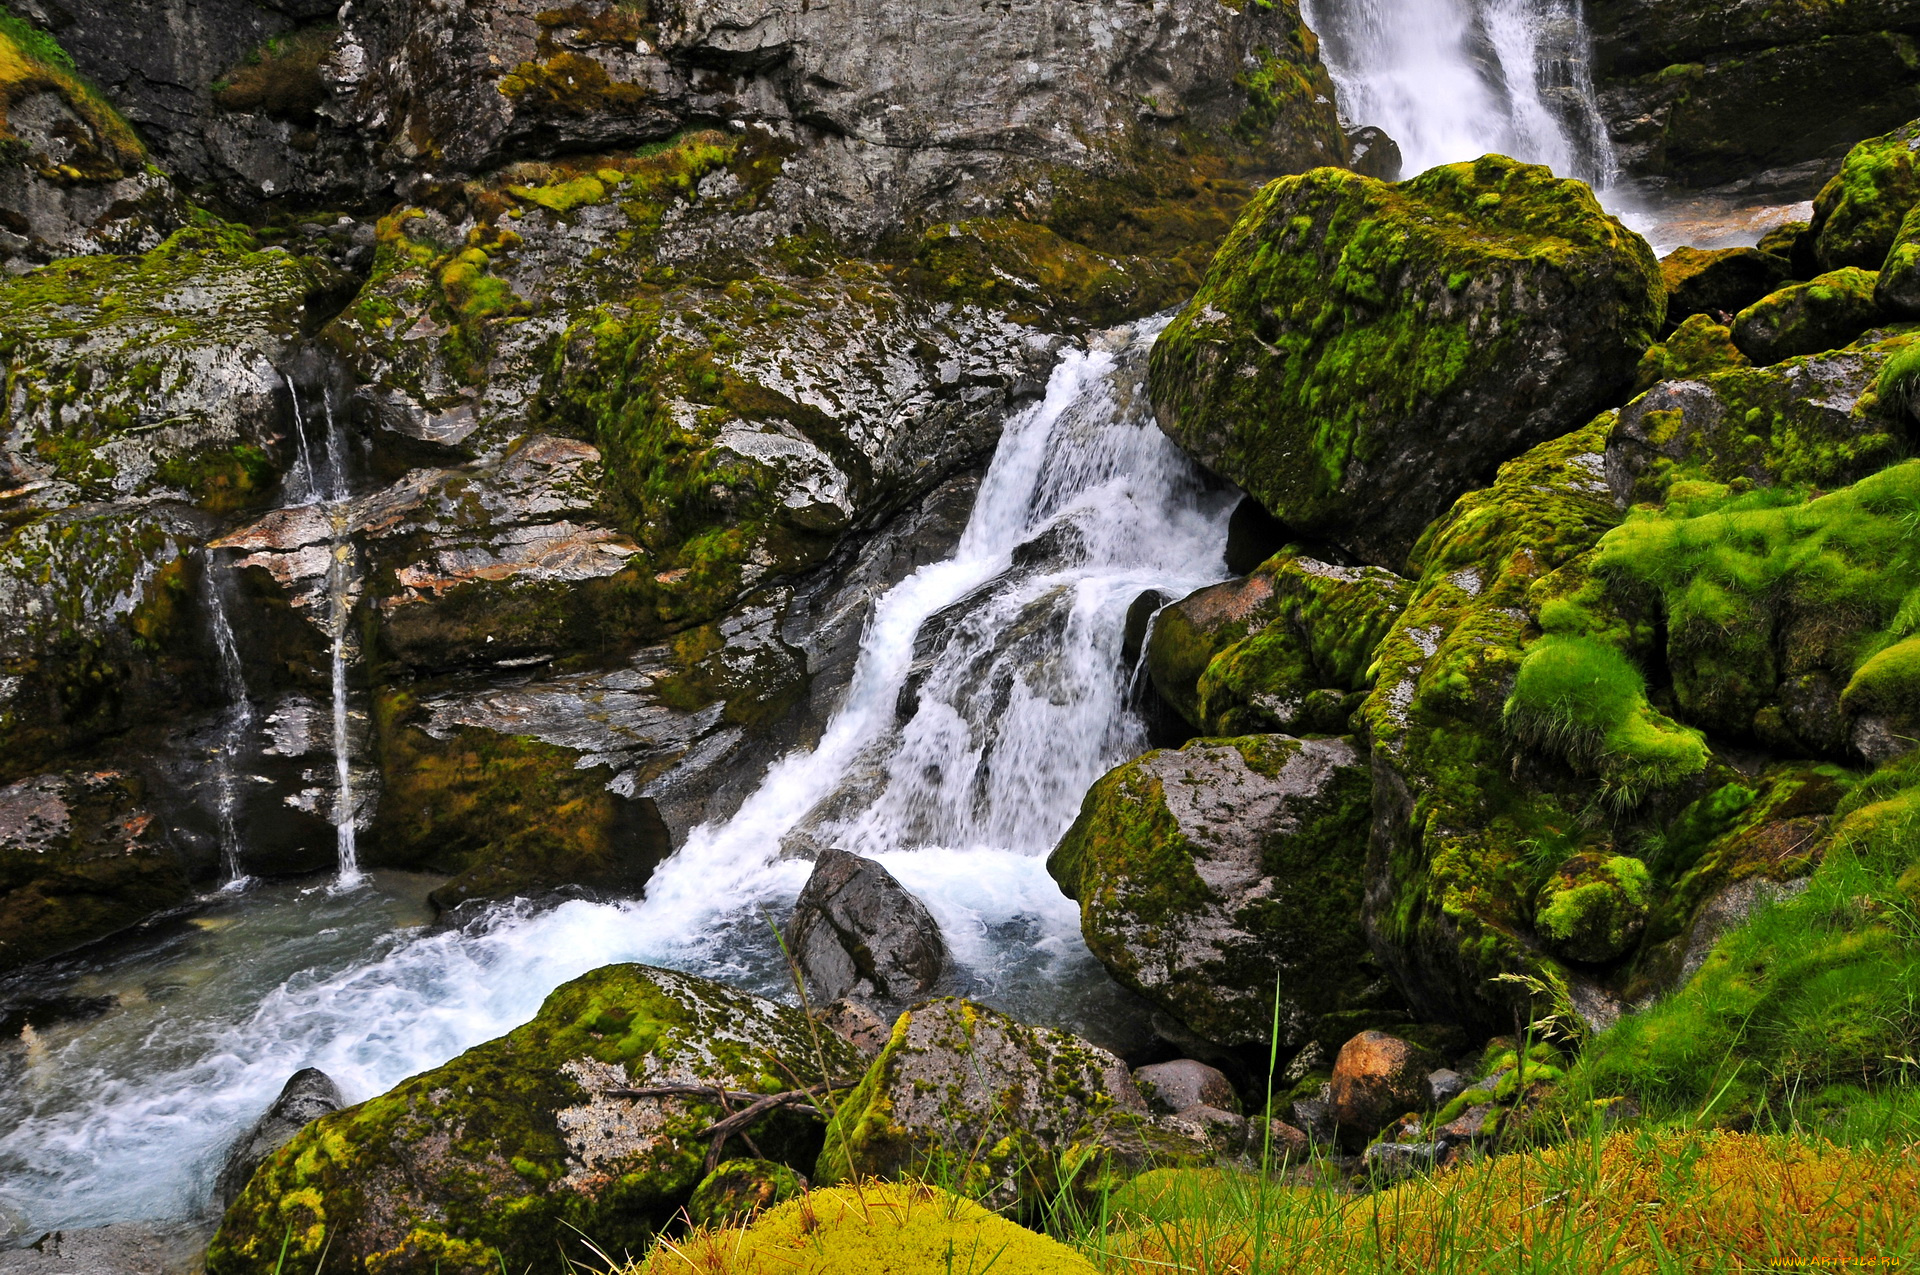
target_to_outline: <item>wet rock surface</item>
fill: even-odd
[[[190,1275],[200,1269],[200,1259],[208,1237],[208,1225],[199,1221],[182,1223],[125,1223],[106,1227],[68,1229],[47,1233],[25,1248],[0,1252],[0,1271],[8,1275]]]
[[[231,1147],[215,1185],[214,1204],[222,1210],[232,1204],[258,1167],[311,1122],[340,1109],[345,1104],[336,1084],[325,1073],[315,1068],[305,1068],[293,1074],[260,1120]]]
[[[821,852],[798,899],[786,931],[786,944],[818,1000],[835,1001],[844,997],[898,1004],[932,991],[948,963],[947,949],[937,924],[921,902],[902,887],[884,867],[869,859],[831,849]]]
[[[1369,982],[1364,939],[1354,922],[1362,884],[1370,811],[1369,771],[1350,740],[1251,736],[1232,740],[1199,740],[1182,749],[1153,752],[1110,773],[1089,792],[1079,818],[1049,859],[1049,870],[1081,907],[1083,936],[1112,974],[1207,1041],[1229,1046],[1265,1039],[1271,1031],[1278,980],[1281,1039],[1291,1049],[1311,1038],[1316,1017],[1362,994]]]

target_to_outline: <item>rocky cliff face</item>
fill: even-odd
[[[1063,333],[1152,311],[1180,297],[1259,180],[1344,157],[1330,84],[1294,7],[1163,0],[1108,11],[1048,0],[1007,11],[711,4],[100,5],[25,2],[5,34],[50,68],[38,97],[82,121],[113,166],[60,172],[41,151],[14,172],[26,256],[142,250],[135,261],[80,257],[9,284],[0,321],[16,387],[7,407],[8,539],[0,569],[19,601],[5,639],[9,776],[112,748],[137,761],[181,702],[211,714],[238,693],[212,639],[217,584],[249,697],[266,708],[249,763],[272,787],[244,786],[258,872],[322,866],[330,796],[327,655],[343,646],[364,861],[447,872],[443,905],[565,885],[631,892],[688,826],[727,809],[770,749],[814,729],[871,588],[916,559],[883,529],[897,517],[935,528],[1012,407],[1039,393]],[[97,191],[137,178],[161,203],[130,232],[73,239],[38,189]],[[15,133],[81,137],[46,127],[16,93]],[[565,817],[535,820],[532,807],[559,792]]]

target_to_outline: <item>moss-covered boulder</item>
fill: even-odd
[[[1204,1150],[1153,1130],[1146,1122],[1146,1104],[1122,1060],[1085,1040],[1048,1028],[1027,1026],[976,1002],[948,998],[920,1004],[899,1017],[887,1044],[854,1091],[840,1100],[814,1175],[816,1183],[831,1184],[872,1176],[921,1178],[955,1182],[966,1194],[1002,1208],[1024,1199],[1051,1200],[1081,1172],[1120,1160],[1137,1162],[1163,1152],[1202,1154]]]
[[[709,1143],[699,1133],[726,1113],[709,1097],[629,1098],[617,1091],[666,1083],[720,1084],[731,1090],[781,1092],[825,1078],[844,1082],[860,1070],[857,1054],[831,1034],[812,1031],[803,1014],[710,981],[644,966],[616,964],[577,979],[554,992],[531,1022],[375,1098],[315,1122],[261,1166],[223,1220],[206,1257],[210,1275],[251,1275],[278,1262],[309,1264],[326,1251],[331,1267],[353,1271],[463,1275],[538,1265],[582,1234],[610,1252],[641,1251],[701,1182]],[[799,1113],[775,1112],[749,1131],[762,1151],[784,1163],[806,1165],[819,1144],[818,1124]]]
[[[1875,324],[1881,314],[1875,296],[1877,275],[1872,271],[1848,266],[1774,292],[1742,310],[1733,323],[1733,342],[1756,364],[1764,366],[1789,358],[1838,349],[1851,343]]]
[[[1910,320],[1920,317],[1920,202],[1908,212],[1880,269],[1875,291],[1875,300],[1882,312],[1891,318]]]
[[[698,1184],[686,1206],[689,1219],[696,1225],[737,1225],[802,1194],[807,1188],[807,1178],[789,1166],[761,1159],[735,1159],[722,1162]]]
[[[1644,242],[1602,211],[1589,190],[1538,168],[1492,157],[1437,169],[1396,187],[1329,169],[1275,182],[1244,213],[1197,295],[1161,338],[1153,354],[1151,392],[1162,428],[1203,463],[1238,483],[1289,526],[1337,542],[1366,561],[1397,568],[1427,523],[1491,466],[1598,410],[1631,385],[1635,364],[1656,336],[1665,308],[1657,264]]]
[[[1874,272],[1884,263],[1906,215],[1920,200],[1920,162],[1915,153],[1920,137],[1920,119],[1884,135],[1861,142],[1848,153],[1840,172],[1822,190],[1815,202],[1814,232],[1816,257],[1827,272],[1851,266]]]
[[[1649,348],[1643,357],[1636,374],[1636,392],[1644,392],[1667,380],[1691,379],[1728,368],[1750,366],[1752,361],[1734,342],[1732,328],[1704,314],[1694,314],[1686,319],[1666,340]]]
[[[123,771],[99,770],[35,776],[0,789],[0,974],[134,925],[155,913],[189,902],[198,864],[174,842],[166,826],[146,807],[140,778]]]
[[[1661,273],[1668,294],[1667,325],[1676,327],[1691,316],[1732,316],[1786,284],[1792,276],[1791,264],[1782,257],[1754,248],[1739,247],[1708,250],[1682,246],[1661,259]]]
[[[908,1275],[973,1267],[1003,1275],[1093,1275],[1095,1268],[1079,1253],[1056,1239],[1022,1227],[969,1199],[925,1184],[865,1182],[813,1192],[779,1207],[744,1229],[700,1231],[660,1246],[634,1270],[636,1275],[732,1275],[802,1269],[812,1275]]]
[[[1358,1005],[1374,980],[1359,919],[1371,806],[1368,766],[1349,740],[1262,736],[1194,741],[1182,749],[1152,752],[1111,772],[1090,790],[1078,819],[1049,858],[1048,869],[1080,906],[1087,945],[1114,975],[1203,1039],[1231,1047],[1271,1037],[1278,994],[1280,1048],[1295,1049],[1313,1036],[1320,1015]]]
[[[1406,598],[1407,582],[1378,567],[1347,568],[1324,562],[1295,548],[1268,559],[1247,578],[1207,587],[1158,612],[1147,648],[1147,666],[1157,692],[1198,730],[1211,736],[1257,733],[1341,734],[1367,680],[1372,652]]]
[[[1542,887],[1535,903],[1535,928],[1563,959],[1592,963],[1614,960],[1629,950],[1645,928],[1651,905],[1652,883],[1645,863],[1627,855],[1604,855],[1590,852],[1575,856],[1561,865]]]

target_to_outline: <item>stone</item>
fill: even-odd
[[[1894,245],[1905,217],[1920,201],[1920,162],[1915,153],[1920,147],[1920,118],[1881,136],[1862,141],[1848,152],[1839,172],[1816,197],[1811,231],[1815,239],[1815,255],[1822,269],[1832,272],[1851,267],[1867,271],[1880,269]]]
[[[1223,1156],[1239,1156],[1248,1153],[1253,1124],[1241,1114],[1204,1104],[1196,1104],[1176,1113],[1160,1118],[1161,1127],[1176,1131],[1197,1143],[1210,1147]]]
[[[1620,957],[1635,943],[1646,925],[1650,908],[1651,879],[1645,863],[1630,856],[1587,853],[1564,862],[1543,885],[1535,904],[1535,927],[1564,959],[1586,963],[1603,963]]]
[[[42,774],[0,788],[0,973],[52,956],[136,925],[153,914],[188,903],[192,897],[191,881],[206,866],[185,853],[147,805],[145,786],[138,775],[124,771],[100,770]]]
[[[1669,380],[1690,380],[1730,368],[1752,366],[1752,360],[1734,343],[1732,327],[1716,322],[1706,314],[1694,314],[1686,319],[1666,340],[1649,348],[1643,357],[1636,376],[1636,391],[1643,393]]]
[[[1268,558],[1245,578],[1206,587],[1161,610],[1147,649],[1147,669],[1160,696],[1204,735],[1230,735],[1275,731],[1296,734],[1344,734],[1353,705],[1346,698],[1366,685],[1372,650],[1385,635],[1408,595],[1408,582],[1378,567],[1339,567],[1291,547]]]
[[[1279,1119],[1272,1119],[1267,1122],[1270,1132],[1265,1136],[1270,1140],[1262,1144],[1262,1136],[1257,1119],[1250,1130],[1247,1151],[1249,1156],[1257,1159],[1264,1154],[1275,1160],[1299,1164],[1304,1163],[1311,1157],[1312,1141],[1303,1129]]]
[[[694,1190],[687,1206],[688,1218],[697,1226],[743,1225],[770,1208],[803,1194],[808,1185],[805,1177],[787,1166],[759,1159],[734,1159],[722,1163],[706,1176]]]
[[[855,1047],[865,1057],[872,1059],[886,1046],[891,1035],[891,1023],[861,1001],[841,998],[816,1011],[816,1016],[822,1025]]]
[[[1365,1031],[1348,1040],[1339,1051],[1327,1093],[1334,1122],[1345,1137],[1368,1137],[1408,1111],[1424,1110],[1431,1096],[1425,1080],[1433,1064],[1429,1053],[1417,1045],[1382,1032]]]
[[[311,1266],[325,1245],[335,1261],[355,1269],[376,1253],[389,1271],[477,1273],[544,1262],[566,1218],[608,1251],[642,1251],[703,1181],[710,1142],[699,1133],[725,1113],[711,1096],[628,1098],[619,1091],[661,1084],[720,1084],[730,1089],[772,1094],[825,1079],[847,1084],[859,1072],[859,1054],[835,1036],[813,1031],[800,1011],[688,975],[636,965],[610,965],[556,989],[532,1021],[380,1096],[311,1123],[254,1174],[221,1223],[206,1256],[209,1275],[270,1269],[288,1244],[286,1263]],[[819,1144],[812,1114],[786,1109],[770,1113],[748,1131],[763,1155],[790,1166]]]
[[[1304,1132],[1313,1145],[1328,1145],[1334,1142],[1338,1130],[1334,1116],[1334,1110],[1324,1085],[1318,1096],[1296,1099],[1290,1105],[1291,1124]]]
[[[1730,248],[1706,250],[1682,246],[1661,259],[1661,271],[1668,298],[1667,325],[1676,326],[1693,315],[1705,315],[1723,321],[1780,288],[1791,279],[1792,268],[1788,260],[1753,248]]]
[[[1765,366],[1796,357],[1841,349],[1855,341],[1879,320],[1880,312],[1875,297],[1877,274],[1849,266],[1819,276],[1811,281],[1790,285],[1741,310],[1733,325],[1733,342],[1758,365]]]
[[[1468,1083],[1465,1077],[1450,1069],[1442,1068],[1431,1072],[1427,1078],[1428,1094],[1427,1108],[1437,1111],[1445,1108],[1453,1099],[1466,1091]]]
[[[214,1201],[223,1210],[235,1201],[258,1166],[311,1122],[340,1109],[345,1103],[334,1081],[318,1068],[304,1068],[291,1076],[274,1102],[248,1132],[232,1145],[215,1186]]]
[[[1395,1182],[1410,1178],[1435,1167],[1444,1148],[1440,1142],[1405,1143],[1401,1142],[1379,1142],[1366,1147],[1363,1157],[1363,1163],[1368,1176],[1380,1182]]]
[[[1201,462],[1239,485],[1292,529],[1328,540],[1364,561],[1396,570],[1428,523],[1494,466],[1609,404],[1631,384],[1636,361],[1655,338],[1665,304],[1657,264],[1643,240],[1603,212],[1584,185],[1555,179],[1546,169],[1490,158],[1439,168],[1395,187],[1328,169],[1273,183],[1246,210],[1198,293],[1153,349],[1150,390],[1161,428]]]
[[[932,1163],[963,1185],[968,1196],[1004,1206],[1036,1194],[1050,1199],[1061,1187],[1055,1169],[1071,1148],[1117,1148],[1117,1155],[1138,1160],[1165,1146],[1147,1123],[1147,1104],[1119,1057],[1063,1031],[1025,1025],[982,1005],[948,997],[914,1007],[897,1024],[891,1040],[852,1093],[841,1100],[813,1177],[822,1186],[869,1176],[926,1176]],[[1201,1154],[1190,1140],[1175,1136],[1172,1144],[1185,1155]]]
[[[1217,1069],[1193,1059],[1180,1059],[1169,1062],[1152,1064],[1135,1069],[1132,1075],[1152,1110],[1161,1114],[1176,1114],[1192,1107],[1205,1106],[1227,1111],[1240,1111],[1240,1100],[1230,1081]]]
[[[65,1229],[48,1233],[24,1248],[0,1251],[0,1275],[193,1275],[199,1268],[199,1260],[207,1239],[207,1223],[195,1220],[170,1223],[123,1223],[97,1228]]]
[[[1208,1042],[1228,1046],[1264,1042],[1272,1033],[1278,980],[1280,1048],[1293,1049],[1311,1037],[1317,1016],[1343,1006],[1372,982],[1357,921],[1370,815],[1368,770],[1350,739],[1299,739],[1271,735],[1198,740],[1181,749],[1152,752],[1109,773],[1092,787],[1075,822],[1048,860],[1048,871],[1081,906],[1082,931],[1089,947],[1115,977]]]
[[[840,850],[823,850],[801,892],[786,931],[787,947],[819,1000],[834,1001],[844,997],[899,1003],[931,992],[949,962],[938,925],[922,904],[879,863]]]
[[[1903,219],[1892,246],[1880,268],[1875,288],[1875,303],[1888,317],[1910,320],[1920,316],[1920,202]]]

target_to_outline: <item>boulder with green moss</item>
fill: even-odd
[[[1341,734],[1365,684],[1372,653],[1405,600],[1406,582],[1379,567],[1339,567],[1292,548],[1268,560],[1246,578],[1205,588],[1159,611],[1147,649],[1147,666],[1157,692],[1197,729],[1210,736],[1262,732]]]
[[[761,1159],[735,1159],[722,1162],[700,1182],[693,1192],[687,1206],[688,1217],[696,1225],[739,1225],[766,1211],[803,1194],[807,1188],[807,1178],[789,1166]]]
[[[1885,261],[1907,213],[1920,203],[1920,160],[1915,153],[1920,146],[1920,119],[1880,136],[1858,143],[1847,155],[1839,173],[1822,190],[1816,200],[1813,227],[1817,260],[1829,272],[1849,267],[1875,272]]]
[[[1682,322],[1666,340],[1649,348],[1638,367],[1635,391],[1644,392],[1665,381],[1691,379],[1728,368],[1750,366],[1752,362],[1734,342],[1732,329],[1704,314],[1693,314]]]
[[[138,924],[155,913],[189,903],[193,878],[206,866],[178,844],[145,803],[144,785],[136,775],[123,771],[97,770],[32,776],[0,789],[0,974]]]
[[[1313,1037],[1319,1016],[1358,1003],[1375,980],[1359,919],[1371,809],[1369,768],[1351,740],[1258,735],[1235,739],[1202,739],[1179,750],[1154,751],[1111,772],[1090,790],[1079,817],[1048,860],[1049,871],[1080,907],[1086,944],[1115,976],[1205,1041],[1230,1046],[1267,1040],[1279,1013],[1280,1048],[1292,1050]]]
[[[1001,1208],[1022,1200],[1051,1200],[1082,1171],[1104,1174],[1109,1167],[1160,1158],[1204,1156],[1205,1149],[1149,1125],[1144,1101],[1123,1060],[1090,1042],[1052,1029],[1025,1025],[983,1005],[959,999],[939,999],[913,1007],[896,1021],[889,1041],[853,1092],[840,1099],[813,1180],[829,1185],[871,1176],[951,1181],[968,1195]]]
[[[1247,209],[1196,297],[1161,338],[1154,352],[1151,391],[1162,428],[1200,461],[1239,484],[1284,522],[1383,566],[1398,567],[1426,524],[1489,468],[1603,407],[1631,385],[1635,364],[1656,335],[1665,302],[1657,264],[1643,241],[1603,212],[1587,188],[1539,168],[1490,157],[1437,169],[1396,187],[1328,169],[1274,183]]]
[[[1738,247],[1706,250],[1682,246],[1661,259],[1661,270],[1668,297],[1667,324],[1675,327],[1691,316],[1734,315],[1778,289],[1791,278],[1791,265],[1782,257],[1753,248]]]
[[[1910,320],[1920,317],[1920,201],[1903,220],[1879,272],[1874,298],[1882,312],[1891,319]]]
[[[835,1036],[813,1031],[802,1013],[706,980],[643,966],[615,964],[558,988],[532,1021],[380,1096],[312,1123],[261,1167],[227,1212],[207,1254],[210,1275],[259,1271],[278,1262],[311,1264],[325,1251],[334,1270],[474,1275],[542,1263],[583,1234],[609,1252],[640,1251],[704,1179],[708,1142],[700,1132],[726,1114],[714,1097],[625,1097],[622,1091],[651,1085],[720,1084],[733,1091],[780,1092],[826,1079],[844,1083],[859,1071],[859,1057]],[[805,1166],[820,1143],[817,1122],[791,1111],[771,1113],[749,1131],[761,1152],[783,1163]]]
[[[1646,864],[1630,856],[1585,852],[1563,862],[1541,888],[1535,903],[1534,928],[1564,960],[1603,964],[1619,957],[1632,947],[1644,931],[1651,905],[1652,883]]]
[[[1808,282],[1792,284],[1753,303],[1738,314],[1733,325],[1733,343],[1756,364],[1766,366],[1790,358],[1839,349],[1853,342],[1874,325],[1881,315],[1875,296],[1877,276],[1873,271],[1848,267],[1825,273]]]

